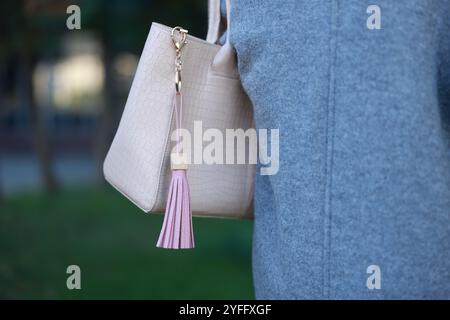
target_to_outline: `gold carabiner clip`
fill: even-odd
[[[182,47],[188,42],[186,41],[188,30],[183,29],[182,27],[177,26],[173,28],[171,32],[171,38],[176,50],[179,51],[181,51]],[[178,40],[175,35],[176,30],[181,36],[181,38],[182,39]]]
[[[171,32],[171,38],[176,51],[175,66],[175,83],[176,93],[180,94],[181,90],[181,51],[183,47],[187,42],[186,40],[187,36],[188,30],[186,30],[181,27],[177,26],[178,27],[173,28]],[[181,38],[177,39],[175,32],[179,33],[179,34]]]

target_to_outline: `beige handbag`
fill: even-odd
[[[104,163],[104,174],[107,181],[145,212],[162,212],[165,208],[171,181],[171,167],[170,154],[173,146],[170,137],[175,125],[173,102],[174,98],[174,61],[182,62],[182,90],[183,96],[182,127],[188,130],[194,136],[194,121],[201,121],[203,132],[209,128],[220,129],[225,134],[225,129],[241,128],[244,130],[253,127],[253,116],[251,104],[241,85],[237,72],[236,55],[227,37],[225,45],[221,46],[216,44],[219,34],[220,17],[219,0],[209,2],[209,25],[207,41],[187,35],[182,28],[173,29],[157,23],[153,23],[142,53],[118,129]],[[189,164],[186,171],[190,192],[190,209],[195,216],[247,218],[252,217],[252,206],[255,165],[247,164],[195,164]],[[227,0],[227,14],[229,18],[229,0]]]

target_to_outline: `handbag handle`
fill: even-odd
[[[208,3],[208,30],[207,34],[206,39],[207,42],[215,44],[219,38],[220,28],[221,17],[220,10],[220,0],[209,0]]]
[[[225,0],[226,10],[226,19],[225,24],[227,29],[222,31],[223,27],[221,24],[222,20],[221,13],[221,0],[208,0],[208,30],[207,34],[206,41],[214,44],[217,43],[223,31],[227,31],[226,41],[230,41],[228,36],[230,27],[230,6],[231,8],[230,0]]]
[[[211,66],[212,70],[215,74],[231,78],[239,78],[237,67],[236,53],[230,42],[230,16],[231,2],[230,0],[226,0],[226,39],[225,43],[217,53]],[[221,17],[220,10],[220,0],[209,0],[209,21],[207,41],[211,43],[216,43],[219,38]]]

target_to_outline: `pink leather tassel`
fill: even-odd
[[[192,213],[190,205],[190,198],[188,182],[187,181],[186,170],[173,170],[171,183],[169,189],[169,193],[165,212],[165,216],[161,232],[157,243],[157,247],[173,249],[177,249],[194,248],[194,242],[192,222]]]
[[[157,243],[157,247],[172,249],[185,249],[194,248],[194,241],[192,221],[192,212],[190,204],[190,194],[186,171],[182,169],[173,169],[166,207],[164,220],[161,232]],[[181,94],[176,94],[175,99],[174,106],[176,126],[177,129],[181,128],[181,114],[182,108]],[[177,140],[179,141],[179,136]]]

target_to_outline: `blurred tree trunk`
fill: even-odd
[[[6,87],[5,85],[7,80],[6,67],[5,59],[0,59],[0,105],[4,106],[5,102],[5,95]],[[2,203],[3,197],[3,181],[2,168],[0,164],[0,204]],[[0,153],[0,162],[1,164],[2,156],[1,151]]]
[[[2,204],[4,196],[3,195],[3,184],[2,173],[2,169],[0,166],[0,205]],[[1,153],[0,155],[0,162],[1,160]]]
[[[32,135],[34,147],[38,160],[41,175],[44,185],[46,191],[51,192],[57,190],[57,185],[52,168],[52,160],[48,138],[45,126],[43,122],[42,116],[35,100],[33,81],[33,70],[36,63],[36,58],[28,55],[23,55],[22,60],[22,74],[19,78],[21,83],[18,84],[22,87],[22,92],[25,103],[29,110]]]
[[[104,105],[99,114],[96,138],[94,144],[94,150],[96,166],[96,180],[99,185],[103,185],[105,181],[103,174],[103,163],[111,142],[111,132],[114,122],[114,115],[116,100],[115,102],[113,65],[114,55],[105,38],[103,40],[103,58],[105,74],[104,75]]]

